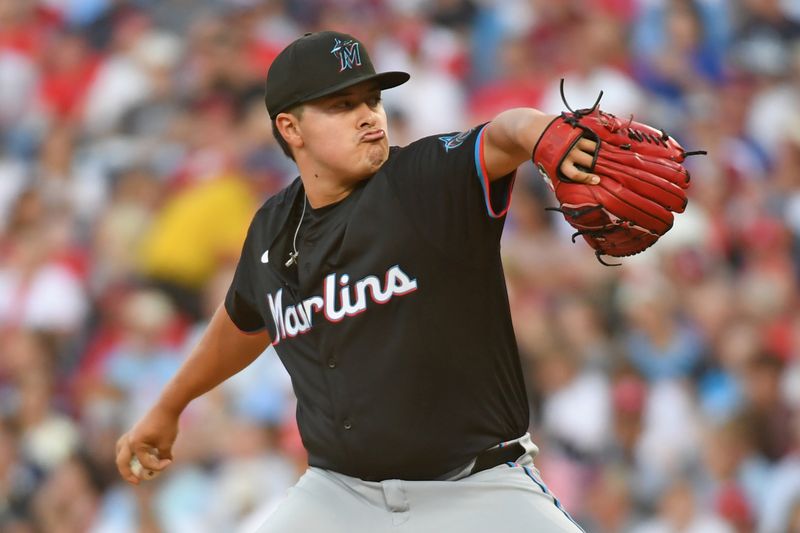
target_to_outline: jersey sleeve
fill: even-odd
[[[420,227],[422,233],[449,252],[457,252],[465,247],[484,243],[494,248],[498,245],[507,211],[510,204],[515,172],[490,183],[485,168],[483,150],[485,124],[464,132],[426,137],[400,150],[392,162],[389,175],[405,209]]]
[[[253,333],[263,330],[266,326],[257,304],[257,278],[253,269],[259,260],[255,246],[254,229],[255,225],[255,218],[246,237],[233,279],[226,295],[224,304],[227,312],[234,324],[242,331],[246,333]]]

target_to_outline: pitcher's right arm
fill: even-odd
[[[220,305],[214,314],[203,336],[174,376],[165,387],[153,407],[126,433],[119,438],[116,445],[116,463],[121,476],[127,481],[138,485],[139,479],[131,472],[130,461],[135,454],[144,468],[157,472],[168,466],[172,460],[172,447],[178,432],[178,421],[181,413],[191,401],[212,389],[252,363],[272,342],[266,330],[255,333],[245,333],[234,324],[224,306]]]

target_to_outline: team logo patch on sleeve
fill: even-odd
[[[462,145],[474,128],[472,129],[452,135],[444,136],[438,138],[442,143],[446,152],[448,152],[453,149],[457,148]]]

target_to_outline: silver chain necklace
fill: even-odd
[[[299,231],[300,228],[304,219],[305,211],[306,213],[307,197],[304,192],[304,197],[303,208],[301,214],[300,221],[299,221],[294,234],[292,245],[293,250],[289,254],[289,259],[284,263],[287,268],[297,263],[299,252],[297,249],[296,242]]]

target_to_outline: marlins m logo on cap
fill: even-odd
[[[334,55],[340,62],[340,68],[339,73],[347,69],[351,69],[355,66],[360,66],[362,65],[359,47],[359,42],[352,40],[342,41],[336,37],[334,40],[334,46],[330,53]]]
[[[336,93],[359,83],[374,81],[379,89],[383,90],[401,85],[410,78],[406,72],[396,71],[376,73],[365,44],[345,32],[323,31],[314,33],[308,33],[292,42],[280,52],[270,66],[267,76],[265,102],[271,119],[299,104]]]

